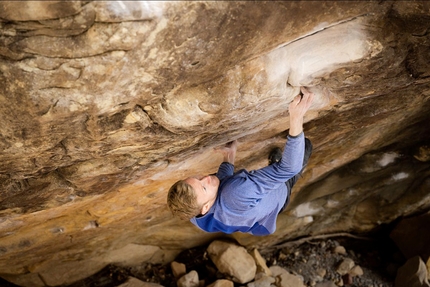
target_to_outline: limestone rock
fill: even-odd
[[[175,278],[179,278],[186,274],[186,266],[185,264],[174,261],[169,265],[171,265],[171,269],[173,274]]]
[[[430,259],[429,257],[426,264],[427,272],[427,276],[430,281]]]
[[[244,247],[238,245],[233,243],[215,240],[208,246],[207,251],[209,256],[216,266],[220,272],[227,274],[232,277],[234,282],[241,283],[246,283],[254,279],[257,269],[256,264],[253,258],[247,251]]]
[[[278,278],[276,285],[279,287],[291,287],[296,286],[298,287],[305,286],[303,280],[303,279],[298,276],[291,274],[285,269],[279,266],[274,265],[269,268],[272,273],[272,276]]]
[[[266,264],[266,260],[264,259],[256,248],[254,248],[250,253],[251,255],[254,259],[256,263],[257,268],[257,272],[262,272],[270,277],[272,274],[270,270],[267,266]]]
[[[430,249],[428,245],[430,241],[430,232],[427,227],[430,226],[430,212],[428,212],[419,216],[404,219],[397,224],[395,228],[391,231],[390,237],[396,244],[406,258],[411,258],[415,256],[419,256],[422,258],[430,258]]]
[[[317,275],[322,278],[324,278],[327,273],[327,270],[323,268],[318,268],[316,271]]]
[[[106,264],[105,262],[96,260],[63,260],[61,261],[46,261],[32,266],[28,269],[33,273],[38,273],[38,275],[47,285],[51,286],[66,285],[85,278],[101,270]],[[65,254],[55,254],[59,257],[67,256],[65,252]]]
[[[362,269],[359,265],[355,265],[348,273],[349,274],[352,276],[362,276],[364,273]]]
[[[342,246],[337,246],[334,248],[334,252],[339,254],[346,255],[346,249]]]
[[[342,276],[342,281],[343,285],[346,285],[347,286],[353,283],[353,276],[349,273],[346,274]],[[339,286],[341,286],[340,284]]]
[[[285,274],[290,273],[287,270],[279,266],[275,265],[274,265],[269,268],[271,272],[273,277],[277,277],[283,274]]]
[[[340,279],[336,279],[335,282],[336,286],[340,286],[341,287],[345,285],[344,280],[343,278],[338,278]]]
[[[6,274],[2,274],[1,277],[10,282],[16,285],[24,287],[41,287],[46,286],[45,284],[37,273],[26,273],[28,274],[16,275]]]
[[[108,254],[104,259],[108,263],[114,263],[120,266],[132,266],[137,265],[143,262],[149,262],[153,256],[160,248],[156,246],[152,246],[133,244],[129,244],[121,248],[113,251]]]
[[[321,282],[316,284],[315,287],[336,287],[336,284],[332,281],[324,281],[326,282]]]
[[[279,276],[280,281],[277,284],[278,287],[306,287],[306,286],[303,281],[303,279],[298,276],[288,273],[284,273],[280,275]]]
[[[341,275],[344,275],[348,273],[353,268],[355,264],[353,260],[349,258],[346,258],[342,260],[338,266],[336,271]]]
[[[219,279],[212,283],[213,284],[208,285],[208,287],[233,287],[234,285],[234,283],[232,281],[224,279]]]
[[[129,277],[127,280],[127,281],[117,287],[162,287],[162,285],[154,283],[148,282],[144,282],[138,279],[133,277]]]
[[[429,161],[430,159],[430,146],[428,145],[424,145],[426,146],[420,146],[417,151],[414,155],[415,158],[420,161],[425,162]]]
[[[256,273],[259,274],[263,274],[260,276],[256,277],[254,281],[247,284],[247,287],[271,287],[274,282],[275,284],[276,280],[274,277],[266,275],[265,273]]]
[[[5,1],[0,4],[0,18],[16,21],[42,20],[60,18],[71,16],[78,13],[83,4],[80,2],[55,2],[56,5],[52,5],[53,3],[42,1],[33,1],[25,3],[21,7],[20,11],[16,11],[16,3],[12,3]]]
[[[199,280],[198,273],[194,270],[193,270],[188,273],[184,275],[177,280],[177,286],[180,287],[198,287],[199,285]]]
[[[415,287],[429,287],[430,285],[428,281],[428,276],[425,264],[419,256],[415,256],[407,261],[403,266],[399,268],[396,276],[395,283],[396,287],[404,286]]]

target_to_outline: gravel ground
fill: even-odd
[[[259,251],[266,260],[268,266],[277,265],[285,268],[291,273],[302,276],[305,284],[309,286],[314,286],[321,280],[334,282],[339,286],[344,281],[344,286],[359,287],[393,287],[394,280],[397,268],[404,263],[404,258],[389,239],[377,240],[378,239],[368,240],[341,237],[322,240],[313,240],[294,247],[273,248]],[[145,264],[128,268],[122,268],[115,266],[108,266],[98,274],[69,286],[70,287],[112,287],[117,286],[129,276],[135,277],[143,281],[157,283],[167,287],[176,287],[176,282],[170,269],[170,265],[163,266],[159,265]],[[224,277],[216,269],[205,253],[206,246],[183,251],[175,260],[187,265],[187,271],[196,270],[199,274],[199,279],[205,279],[207,284]],[[353,277],[351,284],[345,284],[347,279],[339,275],[336,271],[339,265],[345,258],[349,258],[362,268],[364,275]],[[347,250],[345,254],[334,252],[336,246],[342,246]]]
[[[266,260],[268,266],[277,265],[285,268],[291,273],[301,276],[306,286],[314,286],[322,280],[334,282],[339,287],[344,282],[343,286],[360,287],[393,287],[396,271],[404,262],[404,258],[391,241],[387,238],[367,240],[344,237],[334,237],[327,239],[310,240],[297,246],[291,245],[263,250],[259,250],[261,254]],[[170,264],[160,265],[142,264],[142,265],[126,268],[110,265],[94,275],[66,287],[115,287],[122,284],[130,275],[142,281],[157,283],[167,287],[176,287],[176,282],[170,268]],[[186,265],[187,271],[196,270],[199,274],[199,279],[205,279],[207,285],[214,281],[224,277],[217,270],[205,253],[206,246],[185,250],[175,260]],[[349,258],[362,268],[364,275],[349,278],[350,283],[346,285],[348,278],[342,278],[336,271],[338,266],[345,258]],[[336,246],[342,246],[347,250],[344,254],[335,252]],[[9,287],[16,286],[0,280],[0,286]]]

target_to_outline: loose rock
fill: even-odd
[[[247,287],[270,287],[274,282],[275,284],[276,280],[274,277],[268,276],[263,273],[259,273],[259,274],[263,274],[262,276],[258,276],[260,277],[254,281],[247,284]]]
[[[209,256],[214,263],[217,267],[220,272],[227,274],[233,277],[232,281],[239,283],[246,283],[254,279],[256,273],[257,267],[255,261],[252,256],[248,253],[244,247],[231,243],[218,240],[214,240],[209,246],[207,250]]]
[[[362,276],[364,273],[361,267],[357,265],[356,265],[349,271],[348,275],[349,274],[352,276]]]
[[[429,276],[427,276],[429,279],[430,281],[430,257],[429,257],[426,264],[427,270],[427,275]]]
[[[279,276],[280,279],[279,284],[276,285],[279,287],[306,287],[304,284],[303,279],[302,279],[298,276],[297,276],[287,272],[280,275]]]
[[[279,266],[274,265],[269,268],[272,273],[272,274],[273,277],[277,277],[283,274],[289,273],[288,271],[283,268]]]
[[[419,256],[415,256],[407,261],[403,266],[398,269],[397,275],[395,281],[395,287],[401,287],[405,286],[410,287],[430,287],[427,276],[427,271],[426,266],[422,260]]]
[[[327,273],[327,272],[324,268],[320,268],[316,270],[317,274],[317,275],[323,278],[324,278]]]
[[[199,280],[198,273],[194,270],[193,270],[188,273],[180,278],[177,282],[177,286],[180,287],[199,287]]]
[[[129,277],[126,282],[118,286],[119,287],[163,287],[162,285],[154,283],[148,282],[144,282],[138,279],[133,277]]]
[[[347,254],[346,249],[342,246],[337,246],[334,248],[334,252],[338,254],[346,255]]]
[[[172,263],[171,261],[171,266],[172,272],[175,278],[179,278],[186,274],[186,266],[185,264],[174,261]]]
[[[353,276],[349,274],[346,274],[342,276],[342,278],[344,285],[349,285],[353,283]]]
[[[233,287],[234,285],[234,283],[232,281],[224,279],[219,279],[221,280],[217,280],[213,283],[207,286],[210,287]]]
[[[253,249],[251,253],[251,255],[254,259],[257,267],[257,272],[262,272],[269,276],[273,275],[272,274],[269,268],[267,267],[266,262],[266,261],[261,255],[257,249]]]
[[[336,271],[341,275],[345,275],[346,274],[353,268],[355,264],[353,260],[349,258],[345,258],[339,265]]]

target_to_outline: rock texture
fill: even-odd
[[[277,233],[263,238],[240,234],[231,235],[242,245],[248,247],[266,246],[305,235],[344,231],[362,233],[401,217],[428,211],[430,204],[429,154],[430,62],[430,4],[425,1],[310,2],[306,1],[265,2],[41,1],[1,1],[0,6],[0,208],[0,275],[23,286],[52,286],[71,283],[98,271],[109,263],[142,260],[150,262],[169,262],[183,249],[207,243],[222,235],[202,233],[189,223],[172,218],[165,204],[167,189],[173,182],[188,175],[214,172],[221,159],[212,154],[212,148],[237,138],[240,143],[236,168],[257,168],[266,165],[269,150],[284,143],[288,128],[288,104],[304,84],[316,93],[316,100],[306,118],[305,131],[314,144],[314,153],[301,179],[295,188],[290,206],[279,216]]]
[[[255,278],[257,267],[256,263],[254,259],[247,251],[244,247],[217,240],[210,244],[207,250],[208,255],[220,272],[227,274],[232,277],[232,279],[234,282],[242,284],[247,283]]]
[[[398,271],[395,283],[395,287],[396,286],[426,287],[430,286],[428,279],[427,269],[424,262],[419,256],[415,256],[407,261]]]
[[[430,212],[427,213],[419,216],[404,219],[399,222],[391,232],[390,237],[396,244],[402,252],[406,258],[412,258],[416,256],[419,256],[425,260],[430,259],[430,249],[427,242],[430,242],[430,232],[427,227],[429,226],[430,222]]]

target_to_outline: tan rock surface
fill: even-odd
[[[253,257],[249,254],[245,248],[234,243],[221,241],[222,240],[215,240],[208,246],[207,251],[209,257],[221,273],[226,274],[231,277],[234,282],[242,284],[247,283],[254,279],[256,274],[257,268],[256,262]]]
[[[135,278],[131,277],[129,277],[127,281],[124,283],[118,286],[119,287],[162,287],[162,285],[154,283],[148,282],[144,282]]]
[[[268,245],[306,235],[344,231],[361,233],[401,217],[428,210],[430,206],[429,164],[426,154],[430,141],[429,125],[430,91],[429,16],[430,4],[425,1],[375,2],[293,1],[256,2],[48,1],[2,1],[0,5],[0,213],[0,273],[2,277],[35,286],[42,284],[63,284],[79,279],[68,266],[76,264],[88,275],[102,267],[121,250],[139,246],[160,248],[149,260],[167,260],[182,249],[205,244],[222,235],[202,233],[189,223],[172,218],[165,204],[167,190],[173,182],[188,175],[214,172],[221,159],[213,155],[212,148],[237,138],[240,143],[236,168],[254,169],[266,165],[269,150],[284,143],[288,128],[288,104],[303,84],[316,93],[316,99],[306,118],[305,131],[314,144],[314,153],[302,177],[294,189],[291,204],[279,218],[277,233],[263,238],[240,234],[231,235],[248,248]],[[56,269],[67,272],[61,278],[49,275]],[[141,258],[151,257],[144,251]]]

